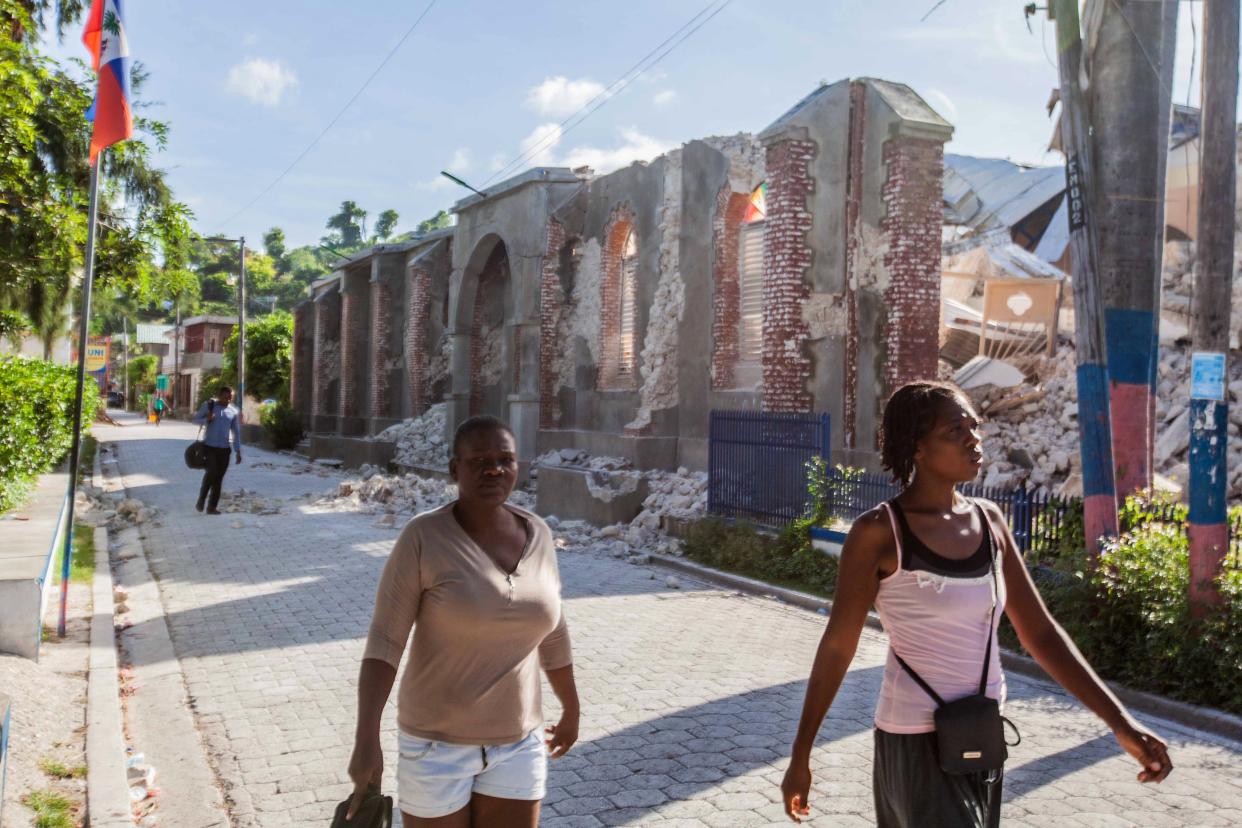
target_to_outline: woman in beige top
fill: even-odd
[[[416,628],[399,691],[398,717],[399,731],[398,798],[406,828],[535,828],[545,787],[547,756],[562,757],[578,737],[579,708],[567,625],[562,614],[556,552],[549,527],[536,515],[506,502],[516,483],[518,463],[514,436],[507,425],[494,417],[472,417],[456,429],[449,471],[459,487],[458,501],[414,517],[401,533],[382,574],[359,677],[359,716],[349,774],[356,787],[350,818],[370,785],[378,785],[384,767],[379,724],[412,628]],[[562,719],[542,736],[540,666],[562,706]]]

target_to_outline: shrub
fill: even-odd
[[[278,402],[264,406],[261,411],[261,424],[268,433],[277,449],[292,449],[300,442],[304,433],[301,415],[284,399],[280,399]]]
[[[0,429],[0,511],[12,508],[33,478],[51,468],[62,459],[72,444],[72,412],[76,386],[76,372],[71,368],[47,362],[16,357],[0,357]],[[88,395],[83,408],[93,407],[95,400]],[[83,427],[88,428],[93,416],[84,416]]]
[[[837,560],[814,549],[809,542],[809,521],[795,522],[775,536],[760,533],[753,525],[743,523],[731,524],[717,518],[707,518],[691,525],[686,535],[685,552],[688,557],[709,566],[829,596],[835,588]]]
[[[223,385],[228,385],[219,369],[212,369],[211,371],[205,372],[199,388],[198,398],[195,402],[195,410],[202,406],[206,401],[215,397],[219,388]]]

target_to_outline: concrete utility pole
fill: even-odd
[[[1226,387],[1234,251],[1236,192],[1236,103],[1239,80],[1239,0],[1205,0],[1203,16],[1204,44],[1202,72],[1199,189],[1199,221],[1192,301],[1192,369],[1190,398],[1190,599],[1198,609],[1220,598],[1215,584],[1228,548],[1226,493],[1227,478],[1228,398]]]
[[[1056,22],[1060,90],[1062,143],[1066,156],[1067,190],[1074,303],[1081,461],[1083,472],[1084,520],[1088,551],[1093,559],[1099,551],[1099,538],[1117,533],[1118,522],[1115,490],[1101,298],[1098,283],[1098,230],[1094,223],[1091,193],[1095,193],[1084,90],[1080,84],[1083,52],[1077,0],[1052,0],[1049,9]]]
[[[181,382],[180,378],[181,330],[181,321],[180,298],[178,297],[176,305],[176,319],[173,344],[174,358],[174,376],[172,388],[172,406],[174,415],[176,414],[178,401],[178,388]]]
[[[122,406],[122,410],[129,410],[130,406],[130,402],[128,376],[128,356],[129,340],[127,322],[127,317],[123,317],[123,391],[124,401]]]
[[[1114,469],[1119,498],[1152,486],[1155,391],[1157,378],[1159,303],[1164,240],[1163,207],[1171,109],[1172,50],[1164,51],[1165,40],[1176,36],[1177,0],[1088,0],[1088,20],[1097,19],[1089,62],[1092,159],[1096,185],[1090,195],[1098,229],[1100,294],[1103,303]]]

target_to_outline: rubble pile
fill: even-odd
[[[274,500],[265,498],[253,491],[242,488],[235,491],[223,490],[218,507],[218,511],[226,513],[243,513],[259,515],[277,515],[283,513],[283,508]]]
[[[439,403],[432,406],[421,416],[389,427],[371,439],[381,441],[390,441],[396,444],[395,462],[400,465],[436,468],[447,468],[449,456],[449,446],[445,438],[446,428],[446,403]]]
[[[392,516],[392,520],[382,521],[383,525],[398,526],[411,516],[443,505],[457,498],[457,487],[455,483],[413,474],[399,475],[382,474],[376,467],[367,465],[358,470],[355,476],[348,477],[318,500],[317,505],[337,511],[354,511],[364,514],[376,514]],[[528,492],[516,489],[508,499],[516,505],[529,510],[534,510],[534,497]]]

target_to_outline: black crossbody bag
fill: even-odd
[[[893,650],[897,662],[910,676],[937,704],[934,719],[936,741],[941,770],[949,774],[994,773],[1001,770],[1007,757],[1007,746],[1016,746],[1022,740],[1015,725],[1001,714],[998,701],[985,695],[996,613],[999,601],[996,567],[996,543],[987,516],[983,513],[984,528],[989,534],[992,550],[990,568],[993,584],[993,603],[988,628],[988,636],[977,693],[948,703]],[[1012,728],[1018,739],[1012,743],[1005,742],[1004,724]]]

